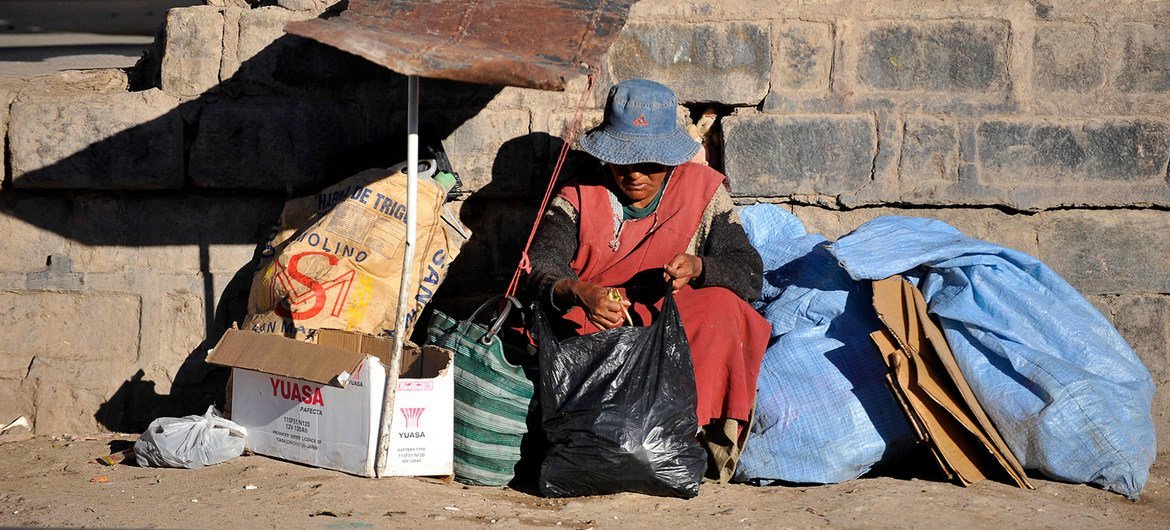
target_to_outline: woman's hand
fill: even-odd
[[[574,304],[583,308],[589,321],[593,323],[601,329],[612,329],[621,326],[625,320],[625,310],[630,306],[630,302],[626,300],[618,302],[608,298],[609,288],[578,280],[561,280],[554,288],[557,294],[563,294],[571,296]]]
[[[671,284],[672,293],[675,293],[690,281],[702,275],[703,265],[702,259],[696,256],[684,253],[680,253],[673,258],[664,268],[664,279]]]

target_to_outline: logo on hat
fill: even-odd
[[[644,115],[639,115],[631,124],[642,127],[648,126],[649,124],[648,120],[646,119]]]

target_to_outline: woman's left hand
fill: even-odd
[[[684,253],[680,253],[673,258],[664,268],[664,279],[671,283],[672,293],[676,292],[693,279],[698,277],[702,274],[703,266],[702,259],[696,256]]]

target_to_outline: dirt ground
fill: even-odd
[[[685,500],[628,494],[572,499],[546,499],[506,488],[465,486],[410,478],[367,479],[256,456],[244,456],[223,464],[195,470],[142,468],[131,465],[103,466],[89,461],[126,446],[133,436],[109,434],[83,437],[42,437],[0,444],[0,477],[8,493],[0,497],[0,526],[216,528],[299,528],[531,526],[573,528],[677,528],[702,526],[791,528],[924,527],[1155,528],[1170,525],[1170,455],[1162,454],[1138,503],[1095,488],[1036,479],[1036,491],[1026,491],[988,480],[966,488],[943,482],[920,470],[924,478],[882,476],[823,486],[786,487],[704,484],[697,499]]]

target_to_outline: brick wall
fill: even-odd
[[[1115,322],[1163,386],[1170,375],[1170,38],[1166,24],[1170,4],[1122,1],[826,2],[689,2],[642,0],[608,55],[585,125],[598,122],[606,87],[617,79],[641,75],[668,83],[690,107],[714,104],[722,111],[723,161],[739,203],[784,203],[814,230],[836,238],[877,215],[932,216],[967,233],[1036,255],[1069,280]],[[284,22],[317,17],[329,1],[285,1],[257,9],[237,0],[172,11],[154,51],[132,72],[78,72],[0,85],[0,137],[5,141],[0,226],[8,241],[0,258],[0,416],[29,415],[40,433],[135,430],[155,415],[191,413],[215,397],[224,374],[201,363],[206,350],[242,311],[255,245],[265,238],[286,194],[313,190],[366,167],[390,165],[404,158],[404,79],[346,54],[281,33]],[[453,206],[474,234],[453,268],[438,301],[458,312],[506,282],[583,82],[557,93],[423,80],[424,140],[442,140],[469,189]],[[1170,399],[1159,389],[1155,411],[1159,432],[1170,432]]]

